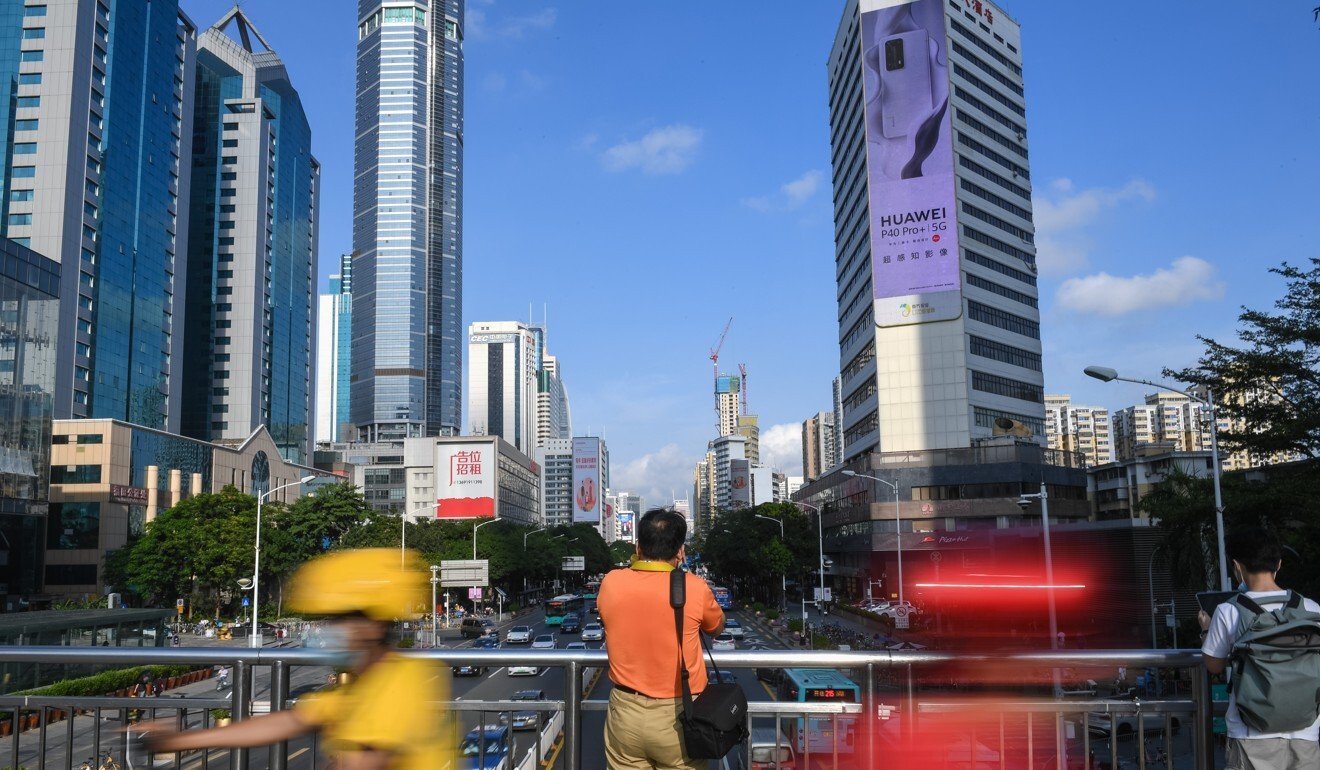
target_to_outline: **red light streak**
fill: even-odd
[[[921,588],[953,588],[976,589],[980,588],[989,589],[1034,590],[1048,590],[1052,588],[1056,590],[1081,590],[1087,587],[1083,584],[1057,584],[1052,586],[1047,584],[1035,584],[1031,585],[1015,584],[953,583],[916,583],[915,586]]]

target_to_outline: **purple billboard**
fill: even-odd
[[[860,0],[874,311],[877,326],[895,326],[956,319],[962,314],[961,283],[956,218],[955,182],[950,119],[948,62],[943,0]]]

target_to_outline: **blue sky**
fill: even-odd
[[[828,405],[837,359],[825,65],[843,2],[771,0],[758,3],[469,0],[466,56],[465,321],[541,318],[548,305],[551,350],[562,360],[577,430],[607,437],[616,487],[640,491],[653,503],[687,495],[692,466],[715,431],[709,351],[729,317],[735,317],[720,360],[727,371],[748,364],[752,410],[761,416],[764,452],[791,473],[800,467],[798,422]],[[1101,362],[1141,377],[1193,362],[1199,350],[1194,335],[1231,336],[1239,306],[1267,306],[1280,292],[1267,266],[1316,256],[1320,119],[1320,30],[1310,17],[1315,1],[1173,3],[1014,0],[1005,9],[1023,25],[1031,164],[1036,200],[1047,390],[1115,408],[1141,400],[1139,387],[1088,381],[1081,367]],[[307,107],[323,172],[320,248],[323,278],[350,243],[355,7],[351,0],[261,0],[245,9],[286,63]],[[221,17],[228,3],[184,0],[184,8],[203,27]]]

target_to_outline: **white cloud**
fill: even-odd
[[[1086,229],[1100,220],[1104,213],[1124,203],[1135,201],[1151,202],[1156,196],[1154,188],[1144,180],[1136,179],[1119,188],[1090,188],[1077,190],[1070,179],[1057,179],[1049,187],[1050,193],[1038,193],[1032,198],[1038,260],[1041,272],[1048,274],[1058,274],[1085,268],[1089,262],[1090,242],[1086,235]]]
[[[693,161],[702,139],[703,131],[686,125],[678,124],[651,130],[640,139],[622,142],[606,149],[600,157],[607,171],[617,172],[639,169],[648,174],[676,174],[686,169]]]
[[[649,508],[669,505],[675,496],[681,499],[691,498],[694,466],[701,458],[685,456],[678,444],[671,442],[658,450],[611,468],[611,488],[617,491],[629,491],[643,496],[645,505]]]
[[[473,40],[496,39],[520,39],[530,32],[543,31],[552,28],[557,20],[557,8],[550,7],[531,14],[504,17],[493,23],[483,9],[467,8],[465,20],[465,31],[466,37]],[[493,3],[484,3],[488,6]]]
[[[796,423],[790,423],[771,426],[760,432],[760,458],[762,464],[783,472],[788,475],[802,475],[802,458],[801,425]]]
[[[764,212],[795,209],[803,205],[817,193],[825,177],[823,171],[812,169],[805,172],[797,178],[780,186],[777,194],[770,196],[759,196],[743,199],[742,204],[755,210]]]
[[[1170,267],[1158,269],[1153,273],[1128,277],[1113,276],[1105,272],[1064,281],[1056,296],[1061,307],[1078,313],[1108,316],[1118,316],[1143,310],[1157,310],[1164,307],[1184,306],[1196,302],[1222,299],[1225,292],[1225,283],[1216,279],[1217,269],[1208,262],[1192,256],[1184,256],[1175,260]]]

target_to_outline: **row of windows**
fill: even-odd
[[[51,484],[77,484],[100,483],[102,475],[102,465],[77,465],[73,466],[51,466]]]
[[[1037,384],[1024,382],[1002,376],[971,370],[973,389],[979,391],[1035,403],[1044,403],[1043,387]]]
[[[977,163],[964,155],[959,155],[959,162],[962,167],[967,169],[990,181],[995,183],[1017,195],[1024,200],[1031,200],[1031,195],[1028,189],[993,171]]]
[[[965,237],[991,247],[1007,255],[1020,259],[1034,270],[1036,265],[1034,255],[1029,252],[974,229],[964,224],[963,233]]]
[[[103,436],[100,434],[79,434],[75,436],[71,436],[66,434],[52,436],[52,445],[62,445],[70,443],[70,439],[74,439],[75,443],[79,445],[84,445],[99,444],[103,443]]]
[[[1033,233],[995,215],[980,209],[964,201],[961,206],[962,212],[996,227],[1015,236],[1028,243],[1034,243],[1034,237]]]
[[[955,62],[953,64],[954,72],[1000,104],[1019,116],[1025,118],[1025,109],[1020,105],[998,91]]]
[[[974,355],[1010,364],[1038,372],[1042,371],[1042,359],[1041,355],[1003,343],[973,335],[970,338],[970,352]]]
[[[854,358],[841,372],[841,377],[843,381],[847,381],[873,360],[875,356],[875,342],[873,338],[864,349],[857,354]]]
[[[844,432],[844,446],[848,447],[860,440],[863,436],[867,435],[875,431],[878,427],[878,411],[874,411]]]
[[[963,252],[967,260],[1034,287],[1038,284],[1035,276],[1003,264],[998,261],[965,248]]]
[[[1014,290],[973,274],[969,273],[967,277],[969,285],[988,291],[1036,309],[1038,305],[1036,298],[1025,293]]]
[[[987,117],[1011,131],[1019,138],[1025,139],[1026,132],[1024,126],[1002,114],[996,109],[959,86],[955,85],[954,92],[958,98],[974,107]]]
[[[842,411],[845,413],[850,411],[875,395],[877,391],[877,386],[875,378],[868,378],[865,384],[842,402]]]
[[[1007,199],[975,184],[965,179],[960,179],[960,185],[962,189],[988,202],[998,206],[1028,221],[1032,219],[1031,212]]]
[[[958,140],[960,144],[997,163],[1023,179],[1030,179],[1029,171],[1025,166],[1021,165],[983,144],[974,138],[962,132],[958,132]]]
[[[1022,75],[1022,68],[1002,53],[994,49],[991,45],[969,31],[954,20],[950,20],[951,27],[967,40],[982,50],[1011,71],[1020,76]]]
[[[982,428],[992,429],[996,419],[1002,418],[1016,421],[1025,425],[1037,436],[1045,436],[1044,421],[1039,418],[987,408],[976,406],[973,408],[975,425]]]
[[[982,133],[1004,148],[1025,159],[1029,156],[1025,147],[1007,138],[986,124],[960,109],[955,110],[956,117],[960,122]]]
[[[951,45],[954,51],[976,65],[979,69],[1001,85],[1007,88],[1020,97],[1025,95],[1022,86],[1009,77],[1004,75],[983,61],[972,52],[954,40]]]
[[[1034,339],[1040,339],[1040,330],[1039,323],[972,300],[968,300],[968,315],[973,320],[993,326]]]

